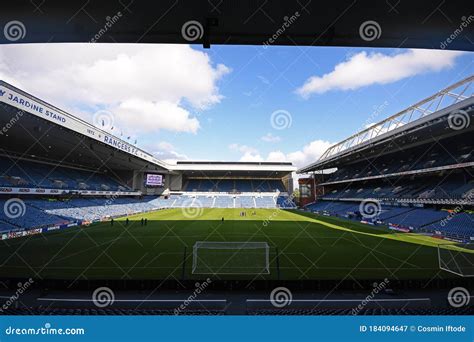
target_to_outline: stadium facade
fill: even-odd
[[[181,161],[174,164],[167,164],[130,142],[130,138],[123,138],[115,135],[111,113],[98,111],[94,126],[3,81],[0,85],[0,142],[1,146],[0,167],[0,203],[4,209],[0,217],[0,226],[3,237],[18,236],[47,229],[54,229],[152,210],[181,207],[241,208],[295,208],[294,202],[289,196],[293,190],[292,173],[297,169],[289,162],[223,162]],[[18,210],[21,215],[17,216],[12,210]]]
[[[300,179],[300,192],[306,209],[321,214],[349,218],[375,225],[385,225],[395,230],[407,232],[413,231],[462,242],[474,241],[474,217],[472,213],[474,201],[474,153],[473,146],[474,118],[473,75],[450,86],[396,114],[332,146],[317,161],[297,170],[301,174],[312,174],[307,178]]]

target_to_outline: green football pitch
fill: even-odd
[[[209,277],[213,279],[277,279],[296,280],[319,279],[428,279],[454,277],[438,268],[438,248],[439,240],[417,234],[392,232],[386,228],[370,226],[347,220],[294,211],[271,209],[201,209],[184,216],[182,209],[168,209],[129,217],[129,224],[125,226],[125,217],[114,221],[114,225],[106,222],[0,242],[0,277],[20,277],[72,279],[201,279]],[[218,242],[259,242],[268,244],[268,269],[266,275],[255,270],[255,265],[261,265],[263,255],[250,251],[246,257],[245,250],[239,251],[238,262],[240,268],[249,270],[248,274],[222,274],[232,272],[232,253],[216,254],[213,268],[216,274],[210,275],[193,273],[193,247],[197,241]],[[141,226],[141,218],[147,218],[147,226]]]

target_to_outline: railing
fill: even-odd
[[[430,199],[422,198],[424,199],[416,198],[398,198],[388,197],[380,198],[368,196],[363,198],[349,198],[327,197],[321,198],[321,200],[328,201],[337,201],[360,202],[366,200],[369,198],[382,202],[402,203],[411,204],[423,204],[446,205],[474,205],[474,201],[469,197],[465,198],[442,198]]]
[[[343,151],[375,138],[380,135],[389,132],[409,123],[434,113],[449,106],[457,103],[473,96],[474,94],[468,90],[474,80],[474,76],[469,77],[450,86],[396,114],[378,123],[373,125],[362,131],[357,133],[335,145],[329,148],[323,154],[317,161],[322,161]],[[452,99],[451,103],[445,99]]]

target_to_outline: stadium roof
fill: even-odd
[[[466,109],[474,104],[474,95],[472,85],[474,79],[473,75],[444,89],[433,95],[382,121],[371,126],[328,148],[319,159],[319,160],[298,170],[297,173],[302,173],[334,167],[332,163],[336,160],[355,152],[365,147],[384,141],[416,127],[420,127],[432,120],[442,116],[446,116],[457,111]]]
[[[178,161],[176,165],[172,166],[173,171],[180,171],[188,175],[192,175],[196,176],[214,174],[212,175],[231,176],[239,176],[254,175],[282,177],[292,172],[296,171],[296,167],[290,162],[236,162],[214,161]]]
[[[28,113],[39,119],[49,122],[62,128],[61,133],[40,135],[42,139],[49,139],[48,143],[58,149],[65,147],[69,143],[65,137],[66,132],[69,132],[70,140],[74,140],[72,137],[72,132],[84,138],[87,138],[102,144],[119,152],[125,153],[130,157],[141,160],[143,165],[149,164],[157,166],[161,169],[169,170],[169,165],[157,159],[149,153],[120,138],[93,125],[44,101],[36,97],[5,82],[0,80],[0,104],[5,104],[2,110],[12,113],[12,108]],[[15,130],[20,130],[20,125],[13,125],[9,129],[9,133],[13,136],[23,136],[23,141],[28,142],[30,137],[25,132],[21,132],[15,135]],[[35,124],[31,123],[30,131],[34,133]],[[59,134],[61,134],[61,147],[58,142]],[[29,125],[26,123],[22,123],[22,128]],[[17,140],[15,144],[21,144]]]
[[[465,0],[435,1],[428,0],[408,1],[366,1],[346,0],[320,1],[275,1],[259,0],[219,1],[197,0],[124,1],[108,0],[95,1],[69,0],[66,6],[64,1],[56,0],[43,1],[15,0],[3,6],[1,15],[3,24],[13,20],[23,23],[25,33],[21,40],[14,42],[1,35],[0,43],[77,42],[162,43],[197,43],[208,47],[214,44],[296,45],[331,46],[356,46],[439,49],[442,43],[454,36],[444,48],[458,50],[474,50],[472,30],[463,29],[462,22],[470,19],[471,2]]]

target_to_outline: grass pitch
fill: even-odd
[[[266,242],[270,246],[269,261],[270,274],[252,275],[212,275],[212,279],[278,279],[296,280],[315,279],[428,279],[454,276],[438,268],[437,246],[440,240],[416,234],[394,233],[385,228],[368,226],[355,222],[294,211],[270,209],[202,209],[185,215],[182,209],[168,209],[129,217],[129,225],[125,226],[125,218],[116,220],[113,226],[108,222],[0,242],[0,277],[22,277],[68,279],[183,279],[206,279],[209,275],[197,275],[192,273],[193,254],[192,248],[196,241],[243,241]],[[148,218],[147,226],[140,226],[140,218]],[[239,216],[244,211],[247,216]]]

